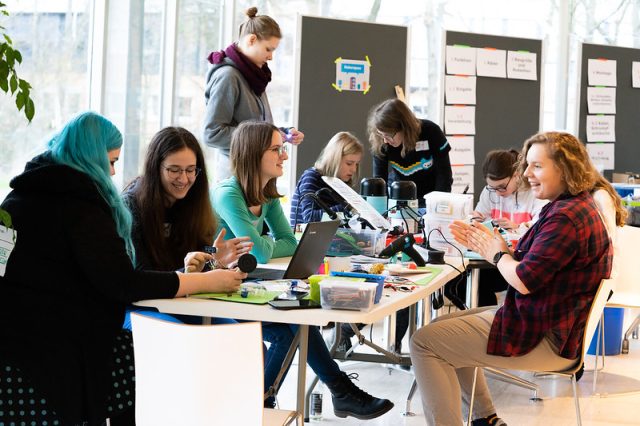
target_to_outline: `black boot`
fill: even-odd
[[[390,400],[376,398],[363,391],[354,384],[350,379],[357,379],[357,373],[352,373],[350,376],[342,371],[340,377],[332,383],[326,383],[331,392],[334,410],[334,414],[338,417],[343,418],[350,416],[360,419],[366,420],[375,418],[384,414],[393,408],[394,404]]]

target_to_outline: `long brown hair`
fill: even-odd
[[[392,98],[385,101],[374,107],[369,114],[367,123],[369,138],[372,153],[377,156],[383,154],[384,140],[378,131],[388,134],[394,135],[401,132],[403,139],[401,155],[403,158],[408,153],[415,149],[421,130],[421,122],[415,116],[404,102],[396,98]]]
[[[613,202],[615,208],[616,214],[616,225],[620,227],[625,225],[628,214],[628,211],[624,208],[621,197],[613,187],[603,176],[598,173],[598,176],[591,192],[593,194],[596,190],[602,189],[606,191],[611,198]]]
[[[216,219],[210,202],[208,190],[208,179],[203,152],[194,135],[184,128],[178,127],[167,127],[155,133],[148,147],[142,175],[133,185],[140,214],[145,248],[155,269],[164,270],[173,270],[182,266],[184,257],[189,251],[202,250],[203,246],[212,244],[217,227]],[[190,150],[196,155],[196,166],[201,170],[185,197],[176,201],[172,207],[174,215],[170,236],[167,238],[165,234],[165,225],[166,195],[161,181],[162,165],[166,157],[185,148]]]
[[[584,144],[571,134],[563,132],[543,132],[534,135],[525,141],[522,150],[522,160],[519,167],[520,176],[523,176],[528,165],[526,157],[530,148],[535,144],[545,145],[549,157],[560,171],[568,192],[572,195],[576,195],[583,191],[591,191],[599,174],[592,164]],[[527,179],[523,179],[523,186],[529,187]]]
[[[270,179],[262,189],[261,178],[261,164],[263,155],[270,148],[274,132],[280,131],[274,125],[261,121],[248,120],[241,123],[232,134],[230,153],[231,168],[234,175],[237,179],[244,193],[248,206],[255,206],[264,204],[272,199],[283,197],[277,192],[276,178]]]

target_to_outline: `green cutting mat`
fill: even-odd
[[[441,273],[443,269],[438,267],[428,266],[424,267],[420,267],[417,269],[425,269],[430,271],[432,273],[427,276],[420,279],[414,281],[415,284],[423,286],[429,284],[435,277]]]
[[[190,295],[189,297],[206,299],[210,299],[234,302],[254,304],[265,304],[272,300],[277,296],[283,292],[279,291],[267,291],[261,295],[250,294],[244,299],[239,292],[227,294],[228,293],[203,293]]]

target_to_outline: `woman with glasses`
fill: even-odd
[[[249,251],[252,245],[247,236],[224,241],[224,230],[216,237],[217,221],[208,196],[208,179],[202,150],[194,135],[184,128],[176,127],[167,127],[155,133],[148,147],[143,168],[143,174],[130,183],[125,189],[123,197],[132,214],[132,239],[136,252],[136,268],[143,270],[149,269],[170,271],[182,269],[186,272],[200,272],[208,269],[215,276],[221,288],[240,279],[241,274],[234,270],[223,269],[235,262],[239,256]],[[165,314],[145,308],[131,307],[127,310],[124,328],[131,329],[130,315],[132,311],[174,322],[201,323],[200,318]],[[205,253],[205,246],[215,246],[215,254]],[[226,321],[215,319],[218,323]]]
[[[508,150],[491,150],[485,158],[482,170],[487,184],[480,195],[479,201],[473,214],[478,221],[492,220],[495,225],[515,234],[522,235],[535,222],[542,207],[546,204],[547,200],[536,199],[530,189],[525,189],[521,184],[521,179],[517,172],[520,155],[518,151],[512,149]]]
[[[374,107],[368,116],[368,131],[371,148],[374,158],[374,176],[384,178],[388,185],[396,181],[412,181],[416,184],[419,206],[423,208],[425,204],[424,195],[432,191],[450,192],[453,180],[449,156],[450,146],[444,134],[438,125],[429,120],[416,118],[407,105],[399,99],[389,99]]]
[[[246,121],[239,125],[232,137],[230,157],[233,176],[222,182],[213,190],[212,199],[229,238],[239,235],[248,235],[254,243],[252,251],[260,263],[267,263],[271,258],[291,256],[295,250],[297,243],[280,204],[276,181],[283,173],[283,163],[289,158],[280,131],[274,126],[266,122]],[[309,327],[309,340],[308,363],[317,375],[327,386],[332,394],[334,413],[339,417],[352,416],[361,419],[372,419],[382,415],[393,407],[393,403],[386,399],[375,398],[358,388],[333,360],[317,327]],[[278,326],[263,332],[266,339],[277,338],[291,341],[297,331],[297,325],[273,324]],[[265,221],[271,231],[271,235],[261,235]]]
[[[258,120],[272,123],[273,119],[266,91],[267,86],[271,80],[271,71],[267,65],[279,45],[282,35],[279,26],[275,20],[266,15],[258,15],[256,7],[251,7],[246,12],[247,19],[240,25],[238,40],[223,50],[212,52],[208,58],[211,66],[207,72],[205,94],[206,107],[204,127],[204,142],[209,146],[217,148],[225,157],[229,156],[232,133],[240,123],[246,120]],[[287,141],[296,144],[302,143],[305,134],[294,128],[282,129]],[[218,165],[226,164],[226,160],[221,157]],[[227,171],[223,171],[224,177],[229,176]]]
[[[294,225],[320,221],[324,212],[313,199],[305,194],[315,194],[324,188],[329,189],[329,194],[333,193],[329,186],[322,180],[322,176],[336,177],[351,186],[357,181],[359,173],[359,166],[364,149],[362,143],[352,134],[348,132],[337,132],[329,141],[323,149],[313,167],[311,167],[304,171],[297,184],[291,201],[290,224]],[[334,212],[343,212],[346,207],[340,195],[336,198],[321,193],[318,197]]]
[[[509,150],[492,150],[486,155],[482,170],[487,184],[480,195],[479,201],[472,213],[474,219],[481,222],[491,220],[493,225],[507,230],[510,236],[516,239],[526,232],[531,225],[537,220],[539,212],[548,201],[536,198],[531,190],[521,185],[521,178],[517,172],[520,156],[518,151],[511,149]],[[483,269],[479,274],[478,297],[478,306],[492,306],[498,303],[497,293],[502,292],[508,288],[508,283],[496,269]]]

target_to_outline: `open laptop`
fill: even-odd
[[[341,221],[325,221],[323,222],[314,222],[308,223],[289,264],[286,271],[266,268],[258,268],[249,274],[247,280],[256,280],[299,279],[304,279],[315,273],[323,260]]]

